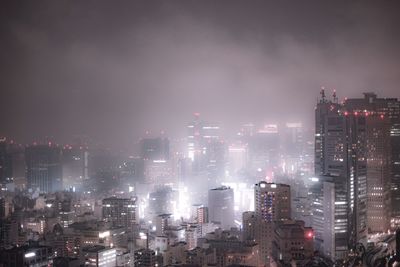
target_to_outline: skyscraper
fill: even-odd
[[[140,144],[140,155],[142,159],[147,160],[155,160],[159,161],[161,160],[165,161],[169,159],[169,141],[167,138],[163,138],[159,137],[160,138],[147,138],[141,139]]]
[[[188,133],[187,138],[187,155],[192,161],[192,171],[195,173],[207,171],[215,172],[215,170],[220,171],[221,165],[223,168],[223,160],[224,150],[223,143],[220,142],[220,127],[217,125],[203,122],[200,118],[200,114],[195,112],[193,121],[187,125],[187,129]]]
[[[241,143],[232,143],[228,148],[228,170],[230,175],[233,176],[237,175],[238,173],[242,171],[247,167],[248,157],[248,149],[247,144]]]
[[[302,123],[286,123],[280,132],[282,155],[283,161],[284,159],[283,171],[288,174],[292,174],[298,172],[302,168],[305,161],[305,151],[304,131]]]
[[[344,178],[339,176],[323,176],[319,178],[313,178],[314,182],[310,189],[310,195],[312,199],[312,205],[311,209],[312,213],[312,226],[314,230],[314,235],[315,249],[321,252],[327,257],[331,258],[332,260],[344,258],[347,254],[349,246],[348,219],[347,191],[343,188]]]
[[[313,193],[313,227],[316,232],[316,243],[317,247],[328,256],[334,258],[343,258],[347,252],[349,245],[351,233],[350,223],[351,217],[349,213],[354,204],[350,205],[350,197],[354,198],[354,175],[350,176],[348,168],[348,154],[349,144],[347,138],[347,125],[345,116],[341,112],[341,106],[338,102],[335,95],[333,102],[326,99],[324,91],[321,91],[321,98],[316,107],[315,114],[315,174],[319,179]],[[340,227],[335,227],[332,221],[331,214],[340,222]],[[338,206],[332,207],[331,203],[338,203]],[[331,182],[326,184],[323,182]],[[330,225],[330,229],[326,228]]]
[[[4,185],[12,181],[12,159],[10,153],[8,153],[7,149],[7,145],[6,138],[1,138],[0,136],[0,185]]]
[[[349,168],[350,182],[352,177],[357,177],[354,181],[354,203],[363,205],[354,205],[353,216],[353,243],[360,241],[361,236],[357,234],[363,229],[357,228],[358,225],[365,225],[367,233],[384,232],[388,230],[391,209],[395,215],[397,208],[395,201],[391,202],[391,196],[396,200],[396,175],[400,175],[395,173],[396,163],[395,165],[391,157],[398,158],[398,151],[394,149],[400,140],[393,137],[391,133],[399,120],[399,102],[395,99],[377,98],[376,94],[372,93],[365,93],[364,98],[354,99],[348,99],[343,102],[344,116],[349,120],[348,133],[349,139],[351,143],[349,159]],[[353,200],[350,194],[350,200]]]
[[[366,244],[367,234],[380,231],[387,231],[389,224],[390,193],[387,180],[392,180],[392,189],[394,189],[395,177],[390,165],[392,152],[395,139],[390,136],[393,126],[394,117],[398,115],[398,111],[388,107],[398,101],[394,99],[378,99],[375,94],[366,93],[364,99],[346,99],[343,103],[339,103],[334,91],[333,100],[326,99],[324,90],[322,90],[320,100],[315,110],[316,122],[315,145],[315,174],[324,182],[332,182],[334,205],[333,209],[335,222],[332,226],[334,230],[335,250],[335,255],[343,255],[344,240],[347,239],[347,245],[350,249],[358,242]],[[324,205],[322,209],[331,209],[331,206]],[[341,214],[347,214],[347,218],[340,218]],[[397,190],[392,190],[394,196]],[[340,220],[340,226],[336,225]],[[324,191],[324,196],[328,195]],[[327,186],[322,187],[326,190]]]
[[[248,137],[249,147],[249,167],[251,171],[255,172],[261,169],[264,174],[257,179],[263,179],[267,176],[270,176],[267,178],[272,179],[271,175],[267,175],[267,173],[271,173],[279,164],[279,141],[278,126],[275,124],[266,124],[263,128],[259,129],[256,133]]]
[[[26,167],[28,184],[28,188],[34,190],[39,189],[40,192],[48,193],[57,191],[62,190],[62,177],[61,154],[61,150],[58,146],[50,145],[35,145],[26,147],[25,152]]]
[[[278,221],[290,219],[291,213],[291,199],[290,186],[283,184],[269,183],[262,181],[255,185],[254,191],[255,209],[255,214],[247,214],[244,223],[251,223],[256,224],[254,231],[256,235],[255,240],[260,246],[260,252],[261,260],[266,263],[269,263],[272,251],[272,243],[274,227],[275,222]],[[246,226],[246,227],[247,234],[254,230]]]
[[[212,222],[219,222],[224,230],[234,226],[234,194],[233,189],[228,187],[223,186],[221,187],[209,190],[208,196],[208,200],[209,220]]]
[[[80,189],[82,186],[84,181],[88,179],[88,151],[82,147],[73,147],[68,145],[63,148],[62,153],[62,163],[63,183],[66,188],[78,187]]]
[[[365,93],[363,98],[348,99],[343,103],[349,113],[355,113],[367,115],[374,115],[379,117],[382,115],[388,121],[389,133],[387,140],[389,143],[390,148],[387,157],[389,157],[389,175],[390,193],[389,197],[390,201],[390,208],[391,216],[400,216],[400,103],[397,98],[378,98],[375,93]]]
[[[367,179],[367,193],[368,197],[367,206],[367,220],[368,232],[371,233],[386,232],[390,226],[390,209],[391,205],[390,198],[390,156],[391,152],[390,141],[390,122],[388,117],[384,117],[373,115],[366,117],[366,121],[367,127],[366,131],[367,143],[366,159],[367,163],[367,171],[366,175]]]
[[[172,174],[170,158],[169,145],[169,140],[166,138],[145,138],[140,141],[140,156],[143,161],[144,173],[145,182],[152,184],[164,184],[170,182]]]
[[[324,91],[321,91],[322,96],[321,99],[317,105],[315,111],[315,175],[333,174],[337,176],[341,176],[347,174],[346,163],[347,148],[346,145],[346,123],[343,116],[339,115],[340,105],[336,102],[328,101],[325,97]]]
[[[291,215],[291,203],[290,186],[285,184],[269,183],[262,181],[255,185],[255,211],[258,216],[263,220],[267,222],[271,222],[281,220],[290,219]]]

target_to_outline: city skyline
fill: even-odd
[[[400,264],[400,54],[400,2],[349,1],[345,2],[233,1],[156,0],[136,1],[16,1],[0,5],[0,249],[0,267],[159,267],[163,266],[224,267],[246,266],[253,267],[394,267]]]
[[[163,131],[172,136],[185,136],[184,127],[194,112],[199,112],[204,119],[220,124],[229,132],[244,123],[276,123],[282,121],[301,121],[307,125],[313,125],[313,106],[322,85],[328,90],[336,89],[340,98],[359,96],[363,92],[375,92],[379,95],[399,97],[398,89],[399,79],[397,63],[400,56],[397,48],[399,43],[397,3],[390,2],[383,5],[373,2],[323,3],[312,1],[306,4],[261,2],[253,3],[214,1],[123,2],[117,6],[108,2],[59,2],[21,3],[13,1],[4,3],[2,10],[0,34],[2,38],[0,69],[4,75],[0,82],[2,94],[0,101],[0,133],[22,143],[29,143],[45,136],[53,136],[61,143],[68,143],[73,135],[87,135],[105,146],[120,149],[128,144],[132,146],[146,131],[157,132]]]

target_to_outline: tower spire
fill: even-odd
[[[321,101],[319,102],[323,103],[326,103],[325,88],[326,87],[321,87],[320,96],[321,94]]]
[[[335,103],[338,103],[338,100],[335,88],[333,91],[333,96],[332,94],[333,98],[333,102]]]

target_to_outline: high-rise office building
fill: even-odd
[[[223,143],[220,142],[220,128],[217,124],[206,123],[201,120],[199,113],[195,113],[193,121],[187,125],[187,156],[192,162],[192,171],[195,173],[207,171],[215,172],[216,170],[220,171],[223,166],[223,162],[224,148]]]
[[[274,124],[267,124],[251,136],[247,137],[249,146],[249,167],[251,171],[256,172],[259,170],[262,170],[263,175],[256,178],[260,180],[266,178],[267,175],[269,179],[273,179],[267,174],[270,173],[279,165],[279,140],[278,125]]]
[[[142,158],[138,157],[129,157],[129,159],[125,161],[122,165],[121,172],[121,178],[128,184],[133,184],[136,182],[143,182],[144,180],[144,161]]]
[[[0,184],[3,185],[12,182],[12,160],[11,155],[7,150],[7,145],[6,138],[4,138],[0,137]]]
[[[8,142],[7,152],[9,153],[11,161],[12,173],[12,180],[16,188],[22,190],[26,189],[27,185],[26,170],[25,151],[25,147],[23,145],[14,143],[15,142],[10,142],[9,144]]]
[[[194,120],[190,123],[187,126],[187,156],[194,162],[195,162],[200,165],[201,161],[201,157],[203,144],[202,135],[202,122],[200,121],[199,114],[195,112],[194,116]]]
[[[217,179],[220,178],[224,177],[225,167],[225,154],[226,147],[224,142],[219,140],[211,140],[207,142],[205,157],[206,169],[209,177],[214,178],[215,182],[217,182]]]
[[[314,230],[314,235],[315,249],[321,252],[327,257],[332,259],[332,260],[344,258],[347,254],[349,246],[348,221],[348,206],[346,201],[347,197],[347,191],[342,187],[344,178],[336,176],[323,176],[319,178],[313,178],[314,182],[310,189],[310,194],[312,201],[312,205],[311,209],[312,213],[312,226]]]
[[[234,226],[234,194],[233,189],[228,187],[223,186],[221,187],[209,190],[208,195],[208,202],[209,218],[210,222],[215,222],[220,223],[223,229],[228,229]]]
[[[229,175],[234,176],[238,174],[239,172],[244,171],[247,166],[248,160],[248,149],[247,144],[238,142],[238,143],[231,144],[228,148],[228,167]]]
[[[331,174],[337,176],[344,176],[347,172],[345,159],[347,154],[346,139],[347,141],[346,122],[343,116],[340,116],[339,112],[341,107],[337,102],[328,101],[325,97],[324,91],[322,91],[322,97],[315,110],[315,175]]]
[[[291,219],[291,194],[289,185],[272,183],[261,181],[255,185],[254,191],[255,209],[255,213],[245,217],[246,221],[243,223],[255,223],[255,240],[260,246],[260,253],[261,261],[265,263],[269,266],[272,250],[272,242],[275,222]],[[246,225],[248,234],[253,230]]]
[[[144,172],[145,182],[149,184],[160,185],[169,184],[176,180],[174,180],[174,179],[170,161],[162,160],[145,160],[144,163]]]
[[[111,222],[113,226],[120,226],[124,227],[128,229],[132,229],[132,228],[138,221],[136,201],[135,199],[121,198],[112,197],[108,198],[102,200],[102,214],[103,220],[108,221],[106,222]]]
[[[88,179],[88,157],[89,155],[87,149],[80,147],[75,147],[68,145],[63,148],[62,153],[62,163],[63,183],[65,188],[82,188],[83,182]]]
[[[61,150],[58,146],[50,145],[35,145],[26,147],[25,151],[26,169],[26,173],[28,184],[28,188],[34,190],[39,189],[40,192],[48,193],[62,190],[62,175],[61,154]]]
[[[144,165],[144,174],[145,182],[151,184],[165,184],[171,182],[172,172],[169,151],[169,140],[166,138],[145,138],[140,141],[140,157],[142,158]]]
[[[286,123],[285,126],[282,131],[281,138],[283,139],[282,142],[284,153],[286,155],[294,156],[298,156],[302,154],[304,147],[303,148],[304,140],[304,131],[302,123],[298,122],[295,122],[291,123]]]
[[[355,240],[366,240],[366,171],[365,148],[365,121],[356,114],[351,114],[344,110],[341,104],[339,104],[335,95],[333,102],[326,99],[324,91],[321,91],[322,97],[316,108],[315,160],[315,175],[321,178],[324,176],[334,177],[335,189],[341,192],[341,196],[337,195],[339,202],[346,206],[348,217],[344,222],[346,225],[348,235],[346,238],[349,245],[356,242]]]
[[[354,200],[354,174],[350,177],[348,166],[348,157],[349,143],[347,137],[347,133],[348,129],[346,119],[341,112],[341,106],[338,102],[335,95],[333,102],[326,99],[324,91],[321,91],[321,99],[316,108],[315,113],[315,175],[319,178],[317,183],[313,189],[313,226],[316,232],[316,244],[318,248],[328,256],[334,258],[341,258],[345,256],[348,250],[351,233],[351,216],[349,215],[351,207],[354,207],[354,203],[350,205],[350,197]],[[332,213],[340,223],[340,227],[336,229],[332,223]],[[331,201],[338,202],[338,211],[336,212],[331,205]],[[334,184],[324,184],[325,179]],[[330,225],[330,229],[326,228]]]
[[[320,100],[316,108],[315,161],[315,175],[324,181],[328,178],[332,185],[335,206],[333,210],[336,223],[340,219],[340,227],[333,224],[335,245],[335,256],[344,255],[343,248],[346,242],[349,249],[359,242],[366,244],[367,234],[380,231],[386,231],[389,225],[390,193],[387,180],[392,181],[392,197],[396,194],[395,178],[391,158],[393,154],[396,139],[391,136],[398,112],[395,107],[397,99],[378,99],[375,94],[367,93],[363,99],[346,99],[343,103],[339,103],[335,92],[332,100],[328,100],[322,90]],[[347,214],[347,218],[338,218],[339,214]],[[378,219],[381,223],[377,224]]]
[[[177,190],[173,190],[170,186],[161,186],[155,188],[155,191],[150,193],[149,195],[148,210],[147,214],[152,221],[154,218],[161,214],[173,214],[174,212],[175,203],[178,201],[179,195]]]
[[[291,201],[290,186],[285,184],[269,183],[262,181],[255,185],[255,210],[256,214],[262,218],[265,222],[271,222],[281,220],[290,219],[291,215]]]
[[[388,117],[384,117],[374,115],[366,116],[366,122],[367,126],[366,133],[366,140],[367,138],[366,149],[367,173],[366,172],[367,182],[367,194],[368,198],[367,203],[367,224],[369,233],[377,233],[386,232],[390,227],[390,209],[391,205],[390,196],[390,155],[391,151],[390,142],[390,122]]]
[[[283,161],[282,169],[284,173],[289,174],[294,174],[303,169],[306,162],[306,149],[305,142],[304,131],[302,123],[286,123],[280,132],[281,153]]]
[[[400,216],[400,101],[396,98],[380,98],[374,93],[364,93],[364,98],[354,98],[345,100],[344,105],[348,113],[359,114],[368,116],[371,127],[378,128],[372,125],[377,121],[372,121],[371,117],[379,119],[381,115],[383,119],[388,121],[383,124],[384,128],[388,123],[389,131],[389,136],[386,138],[390,146],[388,154],[387,152],[387,157],[389,157],[389,165],[387,166],[389,173],[389,180],[388,180],[390,187],[389,199],[390,203],[389,208],[390,208],[391,216]]]
[[[140,155],[142,159],[147,160],[155,160],[159,161],[161,160],[165,161],[169,159],[169,141],[167,138],[163,138],[159,137],[160,138],[145,138],[140,140]]]

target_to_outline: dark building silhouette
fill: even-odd
[[[26,175],[28,183],[28,188],[34,190],[39,189],[39,191],[45,193],[54,192],[62,190],[62,175],[61,154],[61,150],[59,147],[50,145],[35,145],[26,147],[25,151],[26,169]]]
[[[62,153],[62,164],[63,182],[68,188],[75,187],[81,187],[84,180],[88,180],[88,161],[89,155],[88,150],[82,147],[73,147],[68,145],[63,148]]]
[[[140,140],[140,155],[142,159],[147,160],[168,160],[169,158],[169,140],[166,138],[145,138]]]
[[[4,185],[12,181],[12,159],[11,155],[7,149],[7,147],[6,138],[1,138],[0,136],[0,181],[1,185]]]

